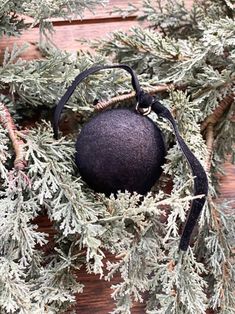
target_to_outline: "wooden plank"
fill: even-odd
[[[123,9],[128,7],[128,3],[124,0],[110,0],[108,5],[102,6],[100,5],[95,8],[93,13],[87,9],[85,10],[83,19],[76,19],[71,21],[60,19],[52,19],[55,31],[52,37],[54,44],[60,49],[74,52],[82,49],[87,50],[89,45],[80,43],[79,40],[87,39],[91,40],[108,37],[106,36],[113,31],[120,30],[127,31],[130,27],[140,24],[136,19],[137,15],[135,14],[124,19],[118,14],[112,14],[114,7],[118,7]],[[8,37],[4,36],[0,42],[0,59],[2,60],[5,48],[7,47],[11,50],[14,45],[21,46],[27,42],[29,46],[27,50],[22,56],[23,59],[35,59],[41,57],[37,48],[37,44],[40,36],[38,27],[35,27],[24,32],[20,37]],[[135,0],[135,6],[140,6],[142,0]],[[31,24],[32,19],[28,17],[24,17],[27,22]]]
[[[233,165],[229,162],[224,163],[224,167],[225,175],[222,176],[220,180],[220,200],[228,200],[230,204],[230,208],[233,212],[235,215],[235,165]]]
[[[128,31],[130,27],[136,26],[139,22],[134,19],[135,18],[130,17],[123,20],[119,18],[114,18],[107,20],[100,19],[98,20],[89,20],[89,24],[86,23],[86,21],[81,21],[77,20],[70,23],[67,21],[66,23],[60,22],[56,22],[55,31],[52,38],[55,45],[60,49],[70,51],[77,51],[80,49],[88,50],[88,44],[82,44],[79,40],[87,39],[92,40],[103,38],[107,38],[110,33],[117,30]],[[40,57],[40,54],[37,48],[37,44],[39,41],[39,33],[38,28],[34,28],[24,32],[23,35],[18,38],[12,37],[4,37],[0,43],[0,55],[2,56],[6,47],[12,50],[13,45],[21,46],[26,43],[28,43],[29,47],[26,52],[22,56],[22,58],[27,59],[35,59]]]
[[[102,38],[107,38],[108,34],[114,31],[119,30],[128,31],[130,27],[138,25],[140,22],[136,20],[137,16],[136,14],[124,19],[119,16],[119,14],[112,14],[114,7],[118,7],[123,9],[128,7],[128,1],[122,0],[110,0],[108,5],[104,6],[97,6],[93,14],[89,10],[85,10],[83,19],[76,19],[70,22],[59,19],[52,19],[55,28],[55,32],[53,36],[53,40],[56,46],[60,49],[70,51],[76,51],[80,49],[89,49],[87,45],[82,44],[78,40],[85,39],[90,39],[90,40]],[[26,52],[22,54],[22,58],[27,59],[35,59],[40,57],[40,54],[37,48],[37,44],[39,41],[39,31],[37,27],[23,32],[23,34],[19,37],[3,37],[0,43],[0,59],[2,59],[6,46],[11,50],[14,44],[20,46],[21,46],[25,43],[29,43],[29,47]],[[142,0],[136,0],[131,2],[133,4],[139,8],[142,4]],[[186,2],[188,7],[192,4],[193,0],[189,0]],[[30,23],[33,19],[26,17],[24,18]]]
[[[118,284],[120,281],[120,276],[115,276],[110,283],[104,280],[100,280],[98,275],[94,275],[86,274],[85,267],[78,273],[77,277],[79,282],[85,283],[84,293],[77,295],[76,300],[75,313],[80,314],[80,313],[85,314],[107,314],[115,308],[115,301],[111,297],[111,293],[114,291],[111,289],[111,285]],[[139,303],[135,302],[132,310],[132,314],[144,314],[145,303]],[[113,257],[109,256],[109,260],[115,261]]]

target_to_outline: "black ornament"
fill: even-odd
[[[90,120],[82,129],[76,144],[76,163],[82,177],[87,184],[97,192],[101,192],[107,195],[121,191],[137,192],[140,194],[146,194],[155,183],[162,173],[162,166],[164,162],[165,148],[162,133],[153,121],[147,117],[139,114],[133,110],[125,109],[112,109],[100,113]]]
[[[76,144],[76,162],[83,178],[95,191],[102,192],[106,194],[115,193],[119,190],[123,191],[126,190],[143,194],[149,191],[161,174],[162,170],[161,167],[164,162],[165,150],[164,143],[161,132],[157,126],[148,118],[142,115],[152,111],[163,118],[168,120],[172,126],[177,141],[181,149],[191,168],[192,174],[194,178],[194,196],[200,196],[200,198],[193,200],[181,238],[179,246],[181,250],[186,251],[189,245],[191,234],[204,205],[208,191],[208,181],[205,171],[200,163],[188,147],[179,133],[176,123],[170,111],[164,106],[154,97],[144,92],[141,88],[135,73],[128,65],[121,64],[119,65],[98,65],[84,71],[78,75],[59,102],[55,111],[53,124],[54,132],[54,137],[58,139],[58,125],[63,108],[79,83],[91,74],[104,69],[121,68],[125,70],[131,75],[132,81],[132,85],[136,93],[136,111],[127,109],[113,109],[99,114],[88,122],[82,129]]]

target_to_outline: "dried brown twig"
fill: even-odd
[[[209,124],[207,128],[206,138],[207,152],[208,150],[207,157],[205,168],[206,172],[209,172],[211,167],[211,162],[213,149],[214,139],[214,128],[212,124]]]
[[[201,126],[201,130],[202,132],[206,130],[206,143],[208,152],[206,164],[206,171],[209,172],[211,167],[211,162],[213,150],[214,140],[214,127],[227,109],[231,106],[234,100],[234,93],[228,95],[220,102],[219,106],[215,109],[213,113],[205,119]]]
[[[17,170],[22,170],[25,168],[26,164],[24,157],[23,142],[19,138],[17,134],[17,130],[14,122],[9,111],[6,106],[2,103],[0,102],[1,111],[0,114],[0,122],[4,128],[8,129],[7,130],[13,146],[15,153],[14,168]]]
[[[209,124],[214,125],[215,125],[222,116],[223,114],[231,105],[233,103],[235,94],[233,93],[228,95],[220,102],[220,103],[218,107],[216,108],[212,114],[208,116],[202,124],[201,127],[201,131],[204,131],[207,127]]]
[[[126,100],[131,99],[135,97],[136,93],[134,91],[132,92],[127,94],[116,96],[107,101],[103,101],[99,102],[98,103],[95,107],[95,110],[99,111],[107,108],[118,103]],[[159,85],[144,89],[145,91],[146,92],[150,94],[154,94],[156,93],[166,91],[175,88],[174,84],[161,84],[163,85]]]

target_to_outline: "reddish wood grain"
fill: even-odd
[[[81,314],[79,313],[88,314],[94,314],[92,313],[101,314],[107,314],[114,309],[115,301],[111,297],[112,290],[110,286],[119,283],[121,279],[117,276],[113,278],[111,282],[104,281],[99,279],[99,276],[91,275],[87,275],[83,269],[78,274],[78,278],[79,282],[87,282],[83,293],[76,296],[76,306],[74,307],[76,314]],[[134,303],[132,310],[132,314],[143,314],[144,312],[145,303],[139,304],[141,303]],[[90,297],[87,299],[82,296],[85,294]],[[110,256],[109,259],[113,259]]]
[[[220,198],[230,200],[228,201],[233,201],[233,203],[232,207],[235,211],[235,166],[230,163],[231,162],[226,162],[224,166],[225,174],[227,175],[222,176],[220,181],[221,183],[220,187],[220,191],[221,193]]]
[[[107,38],[110,33],[117,30],[128,31],[130,27],[139,25],[141,22],[136,19],[139,14],[135,13],[124,19],[118,14],[113,12],[115,7],[123,9],[128,7],[128,1],[122,0],[110,0],[108,5],[102,6],[97,6],[93,13],[86,9],[82,20],[77,18],[70,22],[59,19],[52,19],[54,26],[55,32],[52,38],[55,45],[60,49],[64,49],[71,52],[80,50],[81,49],[89,49],[88,45],[80,42],[82,40],[87,39],[92,40],[102,38]],[[24,32],[20,37],[3,37],[0,43],[0,61],[2,58],[6,47],[12,50],[13,45],[21,46],[26,43],[28,43],[29,47],[22,55],[22,59],[32,59],[39,58],[40,54],[37,48],[37,44],[39,41],[39,32],[38,27],[35,27]],[[143,1],[141,0],[129,1],[137,7],[142,7]],[[193,0],[187,0],[186,3],[189,8],[192,4]],[[26,21],[29,22],[33,19],[25,17]]]
[[[88,49],[88,45],[80,42],[83,40],[93,40],[101,38],[106,38],[111,32],[119,30],[126,31],[131,27],[141,23],[136,20],[137,15],[135,14],[124,19],[116,13],[112,13],[115,7],[124,8],[128,8],[128,2],[121,0],[110,0],[109,5],[103,6],[97,6],[93,13],[86,9],[83,19],[77,18],[71,21],[65,21],[61,19],[52,19],[55,31],[52,37],[53,43],[60,49],[70,51],[77,51],[81,49]],[[39,31],[38,27],[35,27],[23,32],[20,37],[4,37],[0,42],[0,59],[2,59],[6,46],[11,50],[14,44],[20,46],[28,42],[29,47],[22,55],[22,59],[31,59],[40,58],[40,54],[37,48],[37,44],[39,41]],[[140,6],[142,0],[135,0],[134,2],[136,6]],[[32,19],[25,17],[26,22],[30,22]]]
[[[62,50],[66,50],[72,52],[79,51],[81,48],[87,50],[89,45],[80,42],[85,39],[93,40],[101,38],[108,38],[108,36],[111,32],[119,30],[126,31],[131,27],[138,24],[134,17],[130,17],[123,20],[117,17],[117,18],[104,19],[100,20],[90,20],[82,21],[78,20],[71,22],[54,22],[55,26],[55,32],[52,37],[53,42],[58,48]],[[11,37],[9,38],[3,38],[3,41],[0,42],[0,55],[3,55],[6,46],[10,48],[8,49],[12,49],[13,45],[21,46],[25,43],[28,43],[29,47],[21,57],[24,59],[33,59],[40,58],[40,54],[37,48],[37,44],[39,41],[39,33],[38,28],[34,28],[24,32],[22,36],[18,38]]]

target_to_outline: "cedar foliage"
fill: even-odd
[[[4,314],[13,313],[63,313],[75,300],[75,293],[82,293],[83,285],[77,281],[75,274],[84,264],[89,273],[100,274],[109,280],[117,273],[121,274],[121,282],[114,286],[112,296],[117,302],[112,314],[130,313],[133,300],[142,301],[144,293],[148,292],[145,311],[149,314],[204,313],[210,308],[217,313],[229,314],[234,313],[235,304],[234,238],[235,213],[228,202],[217,203],[218,187],[217,177],[228,154],[235,160],[234,140],[235,136],[234,114],[235,46],[235,35],[234,4],[229,0],[216,0],[196,1],[190,10],[182,2],[171,0],[164,5],[160,0],[144,2],[141,19],[149,22],[148,28],[138,27],[131,29],[129,33],[115,32],[109,40],[93,43],[97,53],[94,57],[84,51],[74,55],[51,47],[43,51],[45,59],[24,61],[19,57],[26,47],[14,47],[12,51],[6,49],[4,59],[0,67],[0,88],[1,92],[0,117],[0,173],[1,177],[0,220],[0,312]],[[163,176],[151,192],[142,199],[137,194],[119,193],[117,198],[96,194],[81,180],[73,162],[75,133],[54,140],[50,123],[43,118],[50,116],[53,108],[76,75],[83,70],[95,64],[112,62],[129,63],[136,71],[143,87],[150,88],[163,83],[171,84],[171,88],[159,94],[159,98],[175,114],[181,134],[191,149],[207,169],[210,181],[210,195],[200,219],[200,223],[192,245],[186,253],[178,252],[180,232],[186,218],[192,196],[192,176],[184,157],[175,143],[171,128],[166,122],[152,115],[165,134],[168,153]],[[0,1],[0,36],[20,35],[22,30],[39,23],[44,40],[50,41],[50,33],[54,28],[47,18],[79,14],[85,6],[92,8],[97,1],[79,1],[53,0],[45,2],[23,1]],[[67,118],[75,119],[78,131],[90,116],[96,114],[92,104],[95,98],[108,99],[118,94],[125,94],[131,91],[129,79],[122,71],[107,71],[89,77],[76,91],[67,105]],[[53,241],[53,248],[50,254],[45,254],[42,248],[48,241],[48,234],[42,233],[33,221],[41,215],[47,215],[56,231]],[[103,262],[106,250],[119,257],[115,263],[110,261],[105,266]],[[31,25],[20,18],[21,14],[32,16],[34,21]],[[165,186],[170,179],[174,187],[167,194]],[[31,121],[31,127],[24,129],[26,119]],[[16,163],[15,156],[17,146],[19,150]]]

